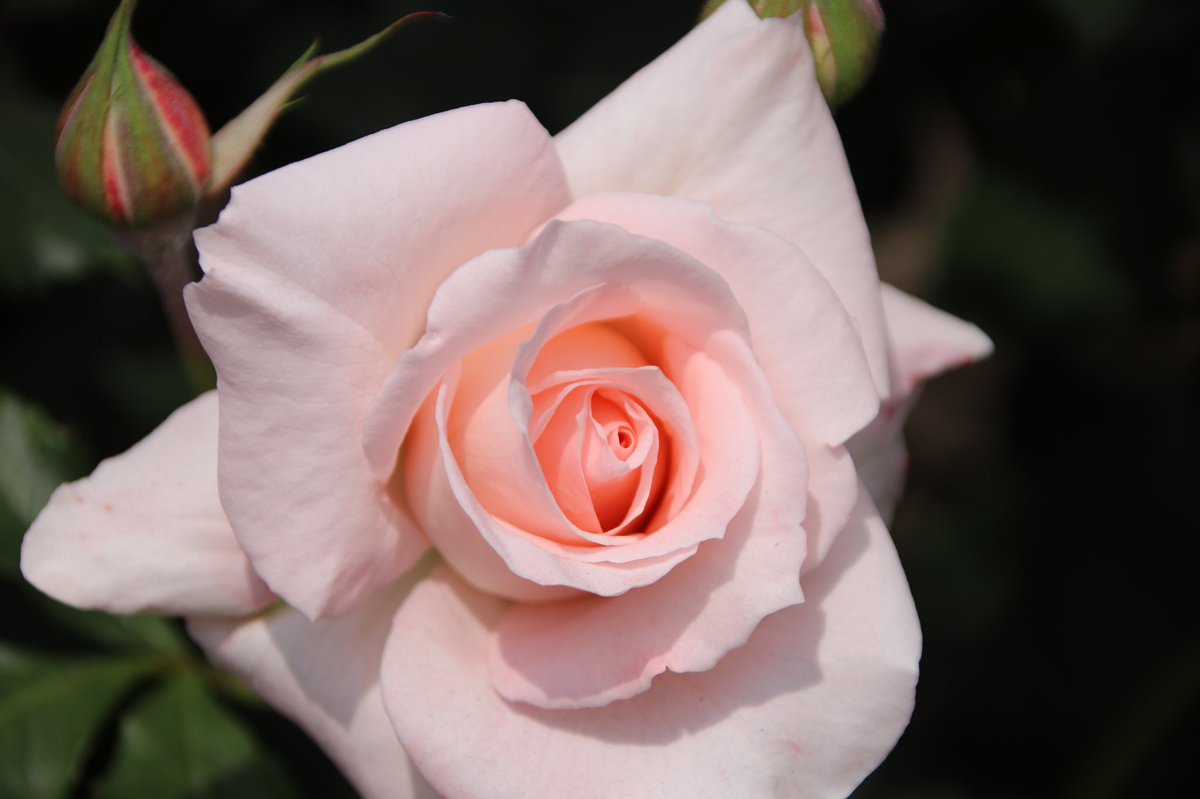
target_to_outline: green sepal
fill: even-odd
[[[145,657],[46,657],[0,645],[0,796],[57,798],[67,796],[83,772],[84,764],[117,703],[141,680],[154,673],[156,661]]]
[[[213,137],[213,168],[209,194],[218,195],[230,187],[247,164],[280,114],[287,106],[297,91],[314,78],[329,69],[335,68],[362,56],[399,29],[419,19],[437,18],[448,19],[446,15],[435,12],[417,12],[405,16],[374,35],[355,45],[339,51],[316,56],[318,46],[316,42],[262,95],[236,117],[224,125]]]

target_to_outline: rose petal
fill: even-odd
[[[221,500],[236,536],[260,575],[274,591],[310,618],[349,612],[375,590],[409,569],[429,547],[422,533],[393,502],[366,463],[360,446],[362,422],[372,391],[378,386],[390,360],[375,338],[327,304],[269,271],[210,265],[206,278],[185,291],[190,315],[218,369],[221,401],[218,476]]]
[[[697,554],[650,585],[613,598],[588,597],[550,605],[517,605],[509,610],[496,631],[490,659],[493,682],[501,696],[547,708],[596,707],[633,696],[651,688],[651,681],[664,671],[683,672],[710,670],[728,651],[744,644],[765,616],[803,601],[798,575],[805,558],[805,499],[796,492],[808,482],[805,454],[798,440],[774,407],[764,380],[743,379],[743,391],[752,397],[762,448],[762,465],[757,484],[721,539],[704,543]],[[743,359],[753,361],[747,349]]]
[[[808,535],[808,554],[805,571],[819,564],[857,500],[858,484],[853,463],[840,443],[876,416],[879,402],[856,330],[827,283],[795,246],[767,231],[728,222],[715,216],[709,206],[689,201],[630,194],[610,194],[584,198],[558,215],[563,219],[589,218],[616,224],[631,232],[659,239],[707,263],[722,275],[747,313],[755,357],[771,384],[777,406],[805,441],[810,462],[809,511],[804,525]]]
[[[266,582],[309,617],[345,613],[410,566],[426,546],[421,536],[389,501],[359,450],[365,406],[401,352],[417,339],[433,291],[452,270],[482,251],[524,242],[532,228],[566,203],[565,182],[551,140],[521,103],[469,107],[408,123],[238,186],[217,225],[195,234],[206,278],[187,292],[189,312],[220,376],[221,406],[221,495],[235,532]]]
[[[565,304],[583,292],[608,283],[612,290],[601,299],[611,303],[610,317],[639,311],[642,295],[632,290],[635,285],[652,294],[656,302],[654,310],[667,329],[700,343],[710,332],[726,329],[746,330],[746,320],[724,281],[710,269],[664,243],[632,235],[615,226],[585,221],[569,222],[551,221],[526,248],[490,251],[457,269],[439,288],[428,310],[426,335],[401,357],[372,404],[363,443],[376,473],[384,477],[392,472],[398,451],[416,411],[451,366],[473,352],[540,319],[556,305]],[[616,292],[623,286],[628,289],[622,297]]]
[[[124,453],[101,462],[91,476],[58,488],[23,540],[21,566],[24,577],[45,593],[73,606],[122,614],[144,612],[167,614],[246,614],[268,605],[275,598],[254,572],[228,526],[217,492],[217,393],[210,392],[176,410],[153,433]]]
[[[851,439],[848,444],[861,480],[871,494],[885,520],[890,519],[903,489],[908,460],[903,436],[904,424],[923,382],[946,370],[965,365],[988,355],[992,348],[991,340],[975,326],[945,313],[885,283],[883,287],[883,299],[890,337],[890,357],[894,395],[883,404],[875,420]]]
[[[806,447],[806,454],[809,464],[809,479],[804,527],[807,534],[807,553],[802,573],[810,571],[820,565],[845,526],[859,500],[860,482],[851,456],[846,447],[830,447],[818,444]]]
[[[555,364],[570,351],[577,368],[595,368],[645,365],[645,359],[624,337],[599,325],[558,325],[548,329],[544,322],[531,332],[523,328],[474,352],[462,362],[462,378],[454,396],[446,433],[467,482],[482,504],[491,513],[519,527],[566,544],[580,544],[588,537],[566,516],[560,504],[565,497],[555,497],[534,453],[531,438],[541,433],[528,423],[515,422],[510,402],[513,381],[524,377],[512,374],[519,351],[538,360],[539,371],[544,371],[540,349],[545,345],[547,360]],[[592,510],[580,472],[579,479],[580,502]],[[529,404],[528,392],[522,389],[524,400]]]
[[[882,517],[889,522],[893,519],[896,506],[902,494],[909,463],[904,437],[904,424],[916,395],[910,395],[901,399],[889,401],[882,406],[880,414],[868,427],[861,431],[847,443],[847,449],[851,454],[859,478],[879,509]]]
[[[422,516],[432,537],[457,567],[461,557],[484,563],[484,556],[474,554],[474,550],[489,547],[502,558],[506,569],[538,585],[565,586],[610,597],[656,581],[680,562],[693,554],[698,542],[723,535],[729,520],[743,503],[757,473],[757,441],[743,432],[752,425],[740,407],[737,392],[713,374],[719,367],[697,353],[677,376],[683,394],[696,393],[688,404],[703,416],[722,408],[726,421],[725,435],[715,435],[707,452],[728,471],[719,479],[712,473],[678,514],[652,535],[619,547],[570,547],[536,536],[493,517],[478,502],[467,484],[443,434],[440,443],[441,464],[435,464],[435,481],[445,474],[448,488],[473,524],[470,533],[450,530],[444,519]],[[437,429],[444,431],[448,390],[443,386],[437,401]],[[414,452],[413,465],[427,463]],[[689,390],[693,383],[704,386],[706,391]],[[503,579],[498,576],[485,577],[489,583]]]
[[[511,424],[492,430],[487,445],[495,450],[489,454],[482,446],[463,452],[462,460],[478,474],[501,484],[528,505],[540,490],[547,506],[556,504],[543,470],[522,484],[508,481],[513,474],[506,466],[523,460],[532,467],[537,438],[544,433],[534,398],[558,383],[607,385],[637,399],[655,414],[672,442],[670,476],[660,511],[673,516],[692,494],[701,450],[722,446],[711,433],[699,444],[691,409],[675,384],[656,365],[637,368],[595,368],[586,351],[577,351],[570,365],[561,341],[574,331],[599,326],[600,321],[612,322],[645,308],[629,290],[608,283],[583,292],[547,312],[527,341],[521,344],[509,360],[506,411]],[[519,510],[516,514],[502,515],[519,526],[567,544],[589,542],[604,545],[626,545],[632,540],[572,527],[562,513],[549,514],[549,529]],[[598,559],[616,562],[670,551],[675,545],[664,546],[665,536],[655,545],[644,544],[635,552],[597,554]],[[736,430],[740,416],[733,410],[731,419],[709,427],[714,432]],[[662,349],[664,336],[658,335],[651,346],[639,342],[648,351]],[[641,354],[627,336],[613,330],[610,334]],[[705,537],[700,534],[686,542],[690,546]],[[565,367],[560,371],[548,371],[554,366]],[[520,508],[510,499],[509,507]],[[727,393],[719,386],[713,391]],[[713,324],[714,334],[721,325]],[[683,281],[679,291],[686,293]]]
[[[649,375],[661,382],[661,393],[674,400],[678,393],[654,366],[637,369],[605,370],[590,369],[566,374],[565,381],[534,396],[535,423],[529,434],[551,492],[564,512],[580,529],[589,531],[592,543],[617,544],[630,523],[644,512],[657,467],[660,443],[658,426],[641,405],[645,395],[633,399],[617,385],[622,377]],[[663,472],[668,468],[664,457]]]
[[[959,319],[889,285],[883,284],[882,295],[890,342],[890,357],[894,386],[892,398],[899,398],[909,393],[920,383],[949,369],[967,365],[988,355],[992,350],[992,342],[977,326]]]
[[[384,656],[382,679],[385,706],[410,756],[434,786],[447,796],[486,796],[492,799],[533,796],[614,797],[845,796],[882,760],[907,723],[912,705],[921,639],[912,602],[890,538],[866,500],[823,564],[806,582],[807,602],[766,618],[746,646],[726,656],[713,670],[701,674],[667,675],[638,697],[589,710],[546,710],[506,702],[489,686],[485,653],[506,604],[478,594],[443,568],[418,587],[398,613]]]
[[[540,585],[566,585],[609,596],[651,582],[688,554],[700,540],[720,536],[754,482],[757,465],[752,421],[742,413],[738,385],[722,375],[722,367],[705,354],[724,337],[744,341],[745,319],[722,279],[702,264],[660,242],[633,236],[617,227],[584,221],[565,223],[555,221],[526,249],[491,252],[462,267],[441,287],[429,313],[429,332],[404,356],[371,407],[365,441],[377,465],[390,463],[417,407],[454,365],[467,355],[544,315],[539,327],[549,329],[644,313],[690,348],[689,375],[669,373],[694,417],[705,406],[708,422],[695,425],[702,436],[701,455],[719,466],[674,519],[679,536],[666,525],[643,540],[625,545],[564,549],[546,536],[523,535],[516,525],[494,518],[473,496],[447,440],[438,451],[422,450],[430,460],[407,457],[403,466],[420,483],[414,503],[429,502],[428,490],[445,488],[434,475],[426,484],[424,472],[448,470],[448,484],[472,521],[513,572]],[[516,494],[565,528],[570,526],[545,486],[533,447],[510,446],[506,480],[524,480],[528,488]],[[432,534],[453,559],[465,547],[485,545],[475,537],[448,529]],[[524,436],[533,412],[531,401],[516,426],[500,427],[494,435]],[[450,395],[439,399],[440,427],[445,432]],[[445,516],[421,519],[424,525],[439,525]],[[681,387],[688,379],[696,383],[690,394]],[[495,560],[481,555],[475,565]],[[590,568],[604,561],[606,569]],[[444,383],[442,393],[454,390]]]
[[[380,592],[353,614],[334,620],[310,621],[291,609],[282,609],[251,619],[189,618],[188,631],[215,663],[239,676],[265,701],[305,729],[341,769],[361,794],[372,799],[437,799],[438,795],[414,768],[390,724],[382,705],[378,669],[393,614],[414,583],[410,578]]]
[[[744,2],[727,2],[703,24],[600,102],[556,138],[575,198],[615,191],[687,197],[711,203],[722,217],[771,229],[799,246],[828,280],[858,326],[880,395],[888,394],[886,343],[875,265],[868,234],[838,133],[814,76],[813,65],[800,13],[785,19],[760,20]]]
[[[486,250],[522,244],[532,229],[570,202],[563,172],[552,139],[523,104],[515,101],[462,108],[409,122],[282,168],[236,187],[217,225],[196,232],[203,267],[222,263],[244,270],[269,270],[330,305],[374,335],[393,358],[419,338],[426,310],[439,284],[458,266]]]
[[[577,590],[565,587],[540,585],[515,574],[497,551],[481,536],[476,522],[455,496],[443,457],[442,439],[435,418],[436,394],[422,409],[405,444],[406,470],[396,476],[397,491],[406,496],[414,516],[426,531],[438,549],[459,574],[486,593],[522,601],[549,601],[577,595]],[[477,514],[486,518],[486,512],[479,508]]]
[[[558,215],[563,219],[592,219],[618,225],[631,232],[661,241],[689,254],[718,272],[727,282],[747,316],[756,358],[771,382],[777,403],[790,423],[804,436],[837,446],[868,424],[878,411],[879,401],[857,329],[826,279],[793,244],[761,228],[731,223],[715,216],[709,205],[648,195],[610,194],[586,197]]]
[[[590,492],[584,465],[584,438],[587,433],[593,391],[578,390],[568,392],[542,411],[551,417],[539,436],[532,442],[547,486],[562,513],[578,528],[597,534],[602,532],[598,510]],[[506,471],[492,472],[479,468],[481,461],[469,457],[460,459],[460,464],[469,467],[483,477],[474,481],[464,472],[465,481],[493,494],[504,479]],[[566,525],[556,525],[566,529]]]

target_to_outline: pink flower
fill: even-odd
[[[219,372],[219,390],[182,407],[146,440],[56,493],[25,539],[23,571],[42,590],[77,606],[181,614],[214,660],[241,675],[268,701],[309,730],[366,796],[843,796],[888,753],[910,716],[921,638],[904,576],[872,495],[889,507],[898,491],[899,412],[922,378],[986,353],[990,345],[979,331],[880,284],[840,141],[817,86],[800,19],[763,21],[733,1],[554,140],[519,102],[472,107],[408,123],[238,186],[218,225],[196,233],[206,277],[187,291],[189,312]],[[433,546],[441,561],[417,565]]]

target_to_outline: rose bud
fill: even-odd
[[[195,204],[207,185],[211,166],[209,129],[200,108],[175,78],[136,44],[129,29],[136,0],[123,0],[112,18],[100,48],[64,106],[56,134],[56,161],[60,185],[78,205],[113,224],[121,226],[143,226],[159,221]]]
[[[840,105],[855,95],[871,74],[884,24],[883,14],[876,0],[809,0],[804,19],[806,32],[814,54],[818,81],[827,100],[833,106]]]
[[[786,17],[803,10],[805,30],[814,56],[817,78],[826,99],[831,106],[841,105],[855,95],[871,74],[884,24],[884,17],[877,0],[750,0],[750,5],[761,18]],[[702,18],[707,17],[725,0],[708,0],[702,13]]]

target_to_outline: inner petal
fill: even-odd
[[[590,533],[620,534],[649,509],[662,480],[657,478],[660,448],[659,433],[656,422],[637,400],[616,389],[599,386],[593,381],[575,381],[545,389],[535,397],[534,448],[545,477],[563,513],[577,526]]]
[[[603,528],[595,510],[584,471],[583,456],[583,443],[587,437],[590,391],[569,388],[564,391],[543,393],[535,403],[535,409],[542,417],[541,432],[534,441],[534,449],[547,484],[560,508],[572,523],[589,532],[601,532]]]
[[[655,482],[660,444],[657,426],[647,412],[633,399],[608,389],[599,389],[591,396],[591,434],[583,440],[584,473],[593,507],[603,530],[608,531],[622,526],[645,511]]]
[[[558,511],[581,530],[591,533],[601,532],[600,523],[595,519],[585,481],[566,467],[542,468],[547,482],[558,480],[557,487],[544,486],[544,502],[534,484],[543,480],[543,474],[523,469],[528,446],[544,431],[531,427],[529,437],[515,424],[509,406],[509,371],[521,343],[532,334],[523,327],[479,349],[462,359],[462,378],[449,416],[448,437],[465,477],[483,506],[492,514],[516,526],[568,544],[588,543],[562,521]],[[545,375],[565,368],[644,367],[647,361],[629,341],[603,324],[586,324],[565,331],[546,342],[538,355],[537,372]],[[574,469],[580,467],[580,456],[574,456]]]
[[[591,482],[606,482],[624,475],[644,463],[652,438],[657,435],[654,422],[636,400],[626,397],[619,391],[601,388],[591,394],[588,405],[588,434],[584,440],[585,472]]]

